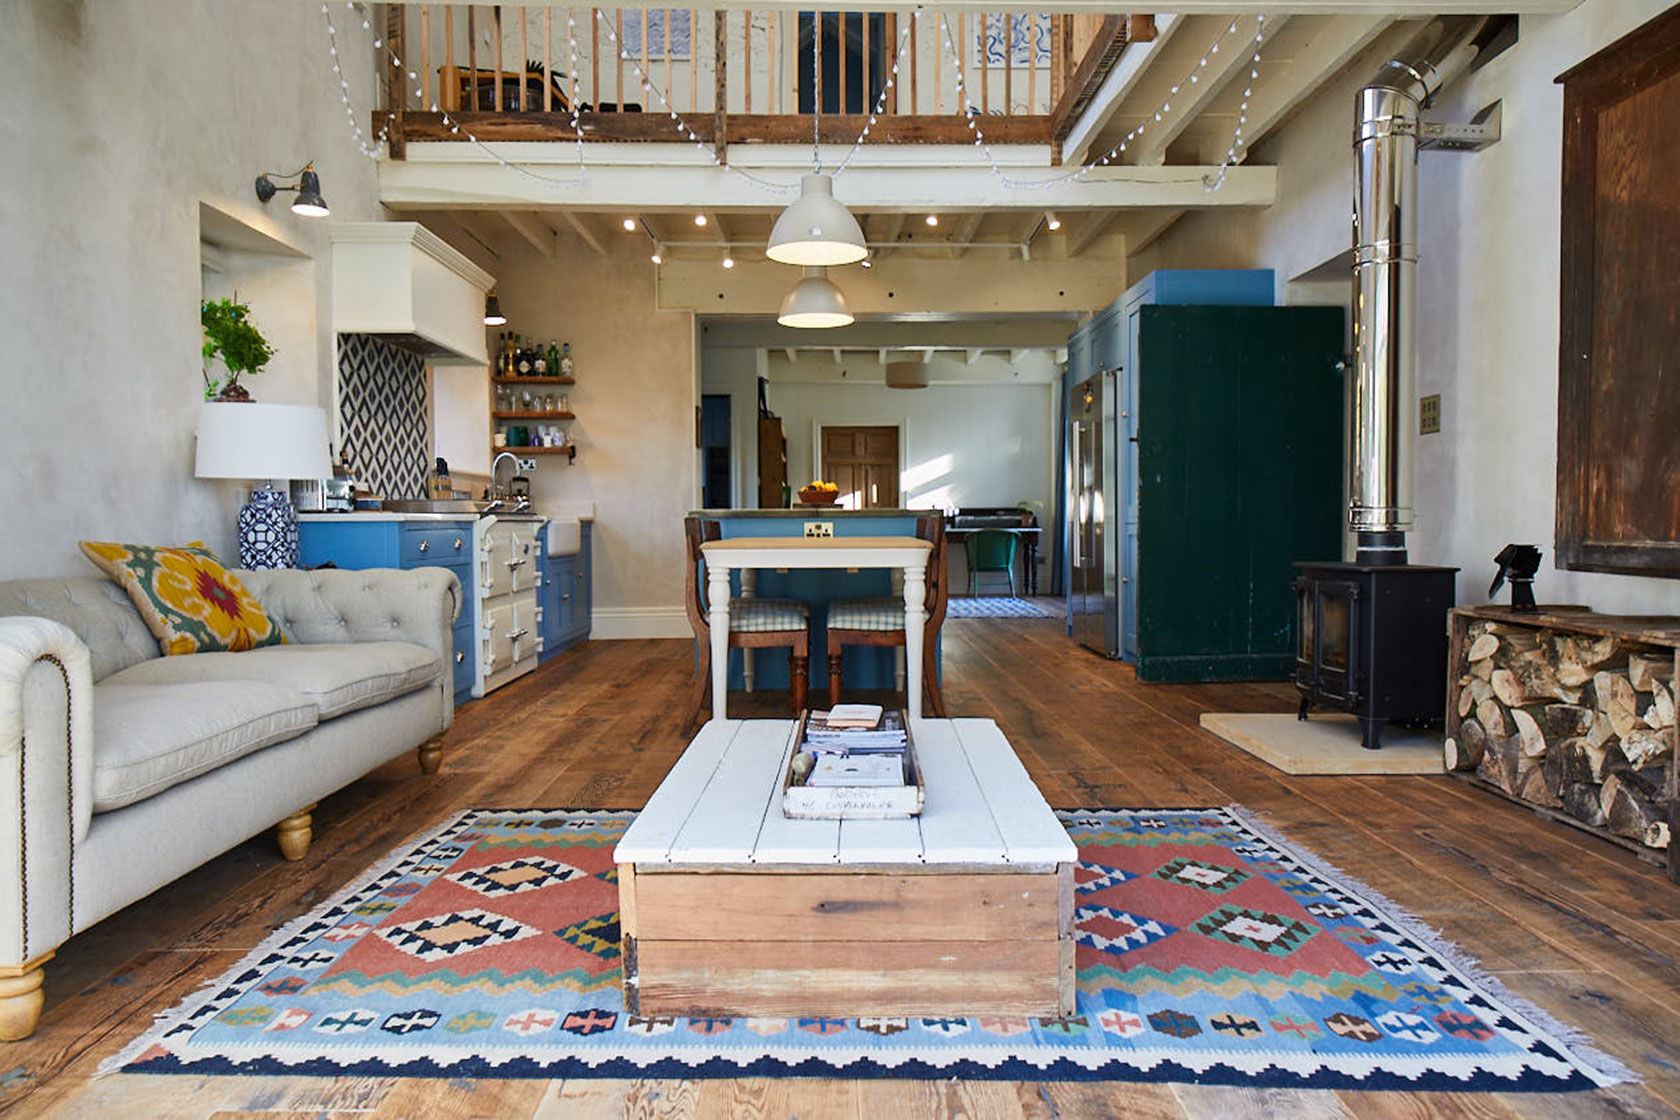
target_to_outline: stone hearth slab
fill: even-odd
[[[1442,738],[1438,733],[1410,731],[1389,725],[1382,733],[1382,750],[1372,751],[1362,749],[1359,720],[1347,714],[1314,713],[1308,721],[1299,721],[1294,714],[1252,713],[1203,713],[1199,719],[1202,727],[1286,773],[1300,775],[1357,774],[1361,775],[1442,774]]]

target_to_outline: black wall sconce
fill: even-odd
[[[309,217],[325,217],[329,215],[329,209],[321,194],[319,179],[313,168],[313,163],[308,163],[300,172],[284,175],[269,173],[260,174],[255,181],[256,194],[260,201],[266,204],[280,191],[296,191],[298,196],[291,206],[292,212]],[[298,179],[296,183],[277,186],[270,175],[274,178],[287,179]]]
[[[497,326],[505,324],[507,320],[500,307],[497,294],[493,290],[487,294],[485,310],[483,320],[484,324],[490,326]]]

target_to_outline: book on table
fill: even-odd
[[[885,711],[875,706],[852,706],[853,712],[837,706],[841,716],[837,726],[833,711],[808,711],[797,726],[783,780],[783,813],[789,817],[820,819],[886,819],[919,815],[925,795],[913,740],[904,711]],[[866,707],[861,715],[854,709]]]

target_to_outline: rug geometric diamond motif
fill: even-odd
[[[558,931],[558,936],[565,941],[604,960],[610,961],[619,959],[621,931],[618,913],[614,912],[591,918]]]
[[[1164,864],[1154,872],[1155,876],[1165,881],[1177,883],[1216,893],[1224,893],[1251,877],[1248,873],[1233,867],[1228,867],[1189,858],[1176,858]]]
[[[1299,921],[1264,911],[1229,906],[1220,908],[1196,922],[1194,928],[1207,936],[1220,938],[1233,944],[1259,950],[1275,956],[1287,956],[1313,935],[1313,931]]]
[[[445,876],[448,880],[487,896],[496,897],[539,889],[553,884],[566,882],[586,874],[578,868],[544,857],[527,857],[461,871]]]
[[[426,918],[375,931],[378,936],[396,948],[428,963],[449,958],[488,946],[504,944],[538,935],[540,931],[508,917],[475,909],[470,909]]]
[[[1177,931],[1177,927],[1108,907],[1089,906],[1077,908],[1075,915],[1076,942],[1118,956],[1161,940]]]
[[[1631,1075],[1574,1031],[1509,993],[1416,918],[1287,841],[1237,807],[1202,809],[1082,810],[1057,814],[1076,846],[1075,1007],[1065,1016],[1019,1017],[989,1013],[843,1018],[806,1015],[654,1016],[628,1014],[621,992],[621,934],[614,846],[635,813],[515,809],[461,811],[284,927],[101,1064],[101,1072],[493,1079],[791,1077],[1169,1082],[1271,1088],[1436,1090],[1457,1093],[1581,1090],[1615,1084]],[[462,907],[463,889],[500,911]]]

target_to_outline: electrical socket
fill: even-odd
[[[517,458],[518,469],[526,471],[536,470],[538,465],[537,459],[533,457]]]
[[[808,538],[833,538],[833,522],[823,521],[805,521],[804,526],[804,536]]]

